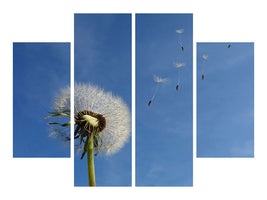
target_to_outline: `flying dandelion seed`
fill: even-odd
[[[157,76],[154,76],[154,81],[155,81],[157,85],[156,84],[156,89],[151,99],[148,104],[148,106],[150,106],[157,93],[159,85],[159,84],[164,82],[168,79],[163,79]]]
[[[74,101],[74,111],[75,129],[74,133],[75,145],[78,150],[84,149],[81,158],[82,159],[87,152],[89,183],[90,186],[95,186],[93,155],[97,156],[98,154],[107,155],[107,156],[118,152],[125,144],[128,140],[130,135],[130,113],[128,107],[121,98],[114,96],[111,92],[107,93],[102,89],[91,84],[75,84]],[[49,116],[45,118],[63,116],[70,117],[70,89],[67,88],[62,90],[60,95],[55,99],[54,106],[55,111]],[[59,127],[63,127],[67,124],[56,123],[52,123],[53,126],[60,125]],[[61,138],[62,134],[62,131],[58,132],[54,132],[53,135],[58,134]]]
[[[176,88],[177,92],[179,88],[180,78],[180,68],[186,65],[184,64],[186,63],[175,63],[175,67],[179,68],[178,69],[178,82]]]
[[[203,54],[202,58],[205,60],[206,60],[210,57],[206,54]]]
[[[180,29],[175,31],[179,34],[179,40],[182,51],[184,50],[184,48],[181,41],[181,35],[184,31],[184,29]]]
[[[228,47],[229,49],[231,46],[231,44],[229,44]]]
[[[202,81],[204,78],[204,61],[208,59],[210,57],[206,54],[203,54],[202,56],[203,60],[202,67]]]

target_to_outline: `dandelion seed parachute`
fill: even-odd
[[[185,64],[183,63],[175,63],[175,66],[178,68],[182,68],[180,67],[185,66]]]
[[[154,75],[154,81],[157,83],[155,92],[154,93],[151,99],[148,104],[148,106],[150,106],[157,93],[159,85],[159,84],[167,81],[167,79],[164,79],[160,77]]]
[[[180,34],[184,32],[184,29],[180,29],[178,30],[175,31]]]
[[[158,83],[166,82],[167,79],[164,79],[160,77],[154,75],[154,80],[157,84]]]
[[[184,31],[184,29],[180,29],[175,31],[179,34],[179,40],[181,47],[181,48],[183,52],[184,48],[181,41],[181,35]]]
[[[202,57],[205,61],[206,60],[210,57],[206,54],[203,54]]]
[[[87,141],[84,141],[87,133],[94,134],[94,150],[95,154],[110,155],[116,153],[123,147],[130,137],[130,113],[128,107],[121,98],[115,96],[110,92],[106,92],[98,87],[91,84],[75,84],[74,99],[75,130],[75,134],[74,138],[76,139],[80,138],[79,142],[77,141],[75,145],[79,151],[84,147],[80,146]],[[70,108],[70,89],[67,88],[62,90],[60,95],[56,97],[54,104],[54,108],[58,113]],[[105,121],[105,125],[103,125],[103,118]],[[82,157],[86,153],[84,150]],[[103,127],[100,128],[101,123]]]
[[[202,56],[203,60],[204,60],[202,64],[202,81],[204,78],[204,62],[206,60],[210,57],[206,54],[203,54]]]
[[[178,69],[178,82],[176,88],[177,92],[179,88],[180,78],[180,68],[186,65],[184,64],[186,63],[175,63],[175,67],[179,68]]]

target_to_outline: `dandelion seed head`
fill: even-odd
[[[99,137],[98,146],[94,147],[94,151],[100,154],[105,155],[110,155],[115,153],[119,151],[125,144],[128,140],[130,136],[130,114],[128,106],[124,102],[120,97],[116,97],[110,92],[104,92],[104,90],[98,87],[91,84],[75,84],[74,99],[74,111],[76,127],[78,125],[82,126],[88,130],[88,132],[96,131]],[[61,91],[61,93],[55,100],[54,107],[55,105],[55,110],[60,111],[67,110],[70,106],[70,93],[69,87]]]
[[[166,82],[167,80],[168,79],[164,79],[160,77],[154,75],[154,81],[158,83]]]
[[[180,29],[178,30],[175,31],[180,34],[184,32],[184,29]]]

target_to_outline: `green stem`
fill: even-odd
[[[94,161],[93,142],[93,134],[90,134],[87,145],[87,158],[88,170],[89,186],[96,186],[95,179]]]

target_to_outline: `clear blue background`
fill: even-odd
[[[50,137],[48,137],[50,133],[49,120],[45,120],[44,117],[48,116],[50,111],[52,111],[53,99],[60,91],[63,88],[70,85],[70,43],[13,43],[13,157],[70,157],[70,147],[69,143],[63,143]]]
[[[193,65],[192,61],[193,51],[193,14],[137,14],[136,17],[136,186],[193,186],[193,180],[193,94],[192,73]],[[156,88],[156,84],[153,80],[154,75],[169,79],[160,85],[158,92],[150,107],[148,107],[148,103]],[[175,62],[183,62],[187,65],[181,68],[181,78],[178,91],[176,91],[176,87],[178,79],[178,69],[174,65]],[[185,49],[182,53],[178,34],[176,30],[183,28],[184,32],[180,37]]]
[[[112,92],[114,95],[119,96],[124,100],[130,109],[131,107],[131,14],[75,14],[74,19],[74,37],[75,47],[74,51],[75,61],[75,82],[89,83],[89,82],[101,87],[108,92]],[[109,157],[105,157],[95,156],[95,166],[96,186],[131,186],[131,138],[128,143],[117,153]],[[87,163],[86,156],[80,161],[81,151],[80,154],[75,152],[74,166],[74,181],[75,186],[88,186],[88,178]]]
[[[231,47],[227,48],[230,43],[198,43],[197,46],[197,130],[197,157],[254,157],[254,43],[231,43]],[[208,54],[210,59],[203,63],[202,54]],[[205,78],[201,81],[201,69],[204,64],[204,72]]]

